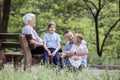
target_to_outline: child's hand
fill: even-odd
[[[80,59],[79,58],[78,56],[74,56],[74,60],[76,61]]]
[[[50,51],[48,51],[48,54],[51,58],[52,55]]]
[[[54,57],[56,53],[55,51],[52,53],[52,57]]]

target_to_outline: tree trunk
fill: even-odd
[[[96,38],[96,45],[97,53],[101,58],[102,54],[100,52],[99,39],[99,35],[98,22],[98,15],[94,17],[95,25]]]
[[[3,14],[1,18],[0,27],[0,32],[7,32],[8,23],[9,19],[9,14],[10,10],[11,0],[4,0],[3,5]]]

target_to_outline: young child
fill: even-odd
[[[71,57],[69,59],[71,65],[76,68],[79,68],[82,62],[82,56],[79,56],[77,54],[76,56],[76,51],[84,50],[86,47],[86,46],[82,44],[82,42],[83,38],[81,34],[75,34],[74,41],[74,43],[70,51],[74,52],[75,54],[75,55],[74,55]]]
[[[58,52],[60,48],[60,42],[61,40],[59,35],[55,32],[56,30],[56,24],[54,22],[50,22],[48,25],[48,32],[45,34],[43,39],[45,51],[44,54],[44,62],[45,64],[49,61],[47,60],[50,59],[52,64],[54,60],[57,64],[59,69],[60,67],[60,59],[59,52]]]

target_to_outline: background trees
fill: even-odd
[[[99,58],[95,55],[100,52],[99,50],[97,53],[97,49],[96,45],[98,44],[97,42],[96,44],[96,34],[95,29],[96,31],[95,24],[95,19],[97,19],[98,23],[97,22],[98,26],[97,28],[100,29],[97,31],[99,36],[99,40],[99,46],[101,46],[108,31],[112,26],[119,18],[119,1],[117,0],[74,0],[8,0],[11,1],[11,4],[9,16],[9,20],[7,28],[5,27],[4,27],[7,31],[8,32],[13,32],[20,33],[22,28],[24,25],[22,20],[22,16],[27,13],[29,12],[36,13],[37,23],[36,29],[40,36],[42,37],[44,33],[46,33],[47,30],[46,25],[51,21],[55,21],[57,25],[57,32],[61,35],[62,41],[62,49],[64,46],[66,41],[64,38],[63,34],[64,30],[69,29],[73,31],[75,33],[81,33],[84,35],[84,39],[88,42],[88,46],[91,58],[95,58],[93,57]],[[119,21],[113,29],[112,27],[112,31],[107,35],[106,42],[104,42],[103,54],[103,58],[108,58],[110,59],[115,58],[120,58],[120,40],[119,42],[120,36],[120,24]],[[99,1],[102,1],[101,5],[104,5],[98,15],[97,18],[93,17],[90,12],[90,8],[95,15],[97,11],[96,9],[99,9]],[[2,22],[3,12],[3,2],[5,1],[1,0],[0,3],[1,6],[0,7],[1,12],[0,13],[0,23]],[[87,6],[85,1],[90,1],[94,3],[95,4],[91,4],[90,2],[87,2]],[[0,25],[1,31],[0,31],[1,33],[2,29]],[[8,23],[5,21],[4,21],[4,22]],[[98,49],[100,50],[102,48]]]
[[[5,1],[0,1],[1,2],[0,5],[0,11],[1,9],[0,16],[0,32],[7,32],[8,23],[9,19],[9,15],[10,11],[11,0],[3,0]],[[2,3],[3,3],[3,4],[2,5]]]
[[[100,20],[98,19],[103,19],[101,17],[103,16],[99,14],[101,13],[101,11],[107,2],[107,0],[98,0],[97,4],[94,2],[90,0],[84,0],[85,3],[88,9],[92,15],[94,19],[95,25],[96,38],[96,42],[97,54],[100,56],[102,56],[102,53],[104,45],[109,34],[112,30],[118,23],[120,21],[120,17],[118,17],[118,18],[116,21],[115,20],[113,25],[110,25],[110,27],[104,36],[105,36],[103,39],[101,46],[100,48],[99,35],[99,26],[100,26],[99,22]]]

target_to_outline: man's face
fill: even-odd
[[[72,32],[69,32],[65,34],[65,37],[68,41],[73,42],[74,38],[74,37]]]
[[[35,27],[36,25],[36,21],[35,17],[32,17],[32,20],[29,21],[30,26]]]

